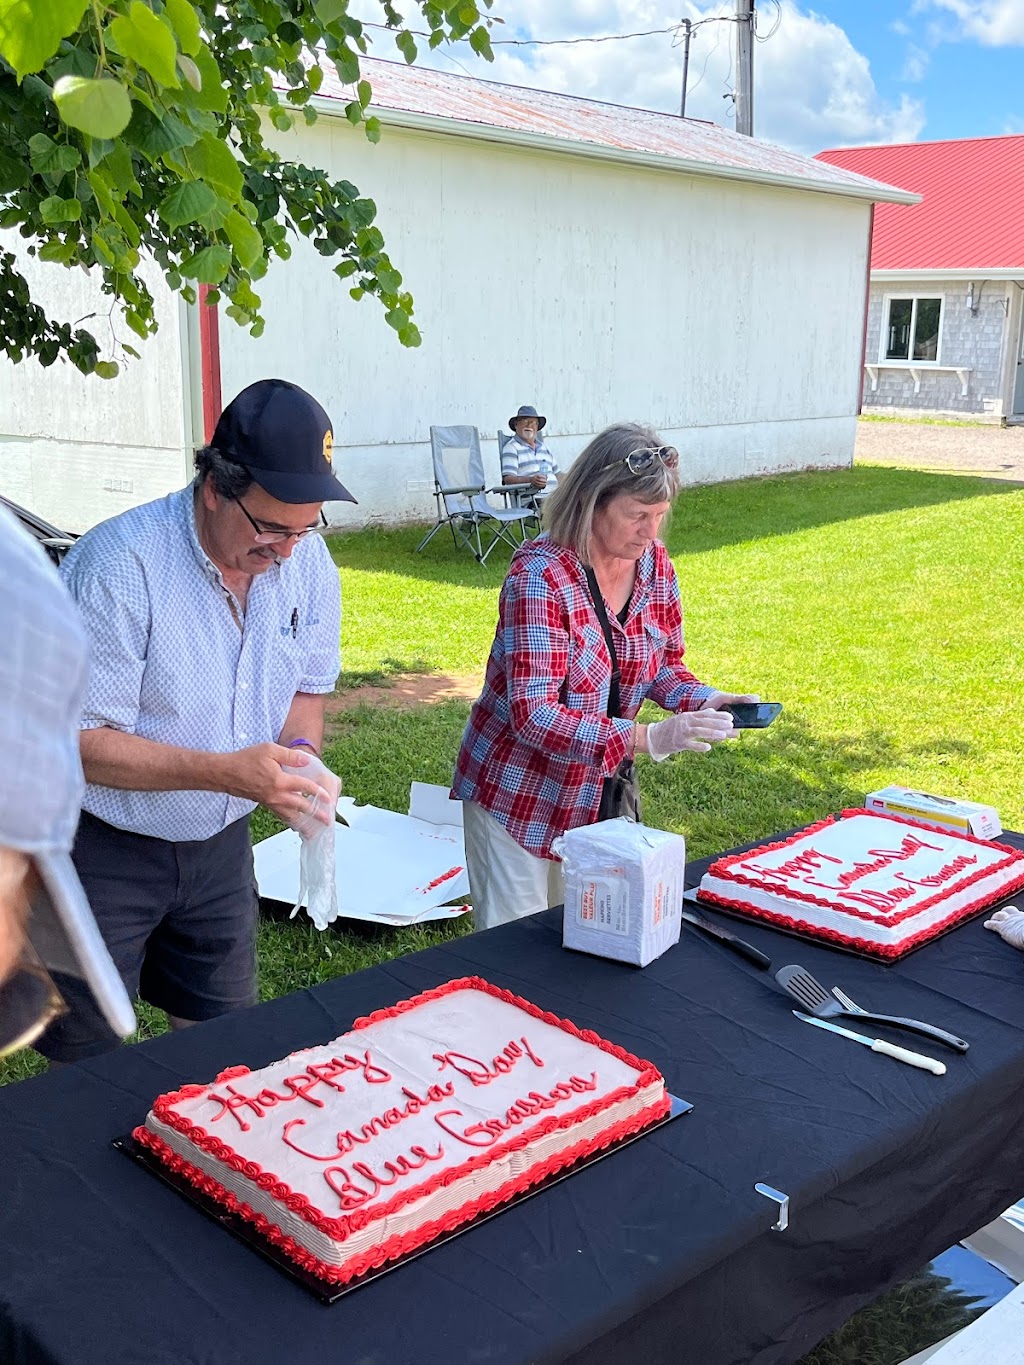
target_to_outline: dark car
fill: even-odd
[[[0,503],[18,519],[26,530],[42,545],[53,562],[58,565],[66,552],[74,543],[77,537],[73,534],[59,529],[35,514],[6,498],[0,495]]]

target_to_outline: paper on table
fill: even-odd
[[[340,916],[395,925],[406,925],[461,914],[462,906],[444,906],[444,902],[467,897],[469,888],[461,826],[435,823],[371,806],[357,806],[351,798],[340,798],[338,812],[349,824],[335,826],[336,875]],[[254,859],[259,895],[293,905],[297,896],[300,840],[288,829],[254,846]],[[444,811],[450,820],[454,812]]]

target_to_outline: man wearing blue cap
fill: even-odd
[[[225,408],[209,446],[197,452],[194,483],[163,499],[130,510],[88,531],[66,556],[61,573],[87,624],[93,662],[82,723],[81,752],[87,785],[73,857],[107,946],[127,988],[167,1012],[173,1026],[184,1026],[254,1002],[257,910],[247,816],[259,802],[295,828],[316,816],[331,822],[341,783],[320,761],[326,699],[339,671],[340,590],[337,571],[318,530],[325,500],[355,501],[332,471],[332,423],[323,408],[298,386],[273,378],[250,385]],[[74,1061],[114,1048],[118,1038],[87,1002],[55,1023],[36,1046],[53,1060]]]

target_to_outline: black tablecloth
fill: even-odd
[[[558,910],[531,919],[452,942],[205,1025],[0,1091],[0,1359],[7,1365],[374,1365],[533,1362],[776,1365],[794,1360],[857,1308],[1014,1202],[1024,1190],[1024,958],[975,921],[888,969],[750,925],[741,931],[781,965],[795,961],[866,1006],[931,1020],[971,1040],[967,1057],[925,1046],[949,1065],[940,1079],[799,1023],[771,980],[685,925],[680,945],[642,971],[562,950]],[[255,1067],[343,1032],[355,1017],[465,973],[480,975],[650,1058],[694,1112],[327,1308],[109,1145],[142,1119],[155,1095],[242,1061]],[[785,1233],[771,1231],[776,1207],[753,1189],[761,1180],[791,1195],[791,1225]]]

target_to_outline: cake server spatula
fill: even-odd
[[[883,1039],[871,1038],[849,1030],[829,1021],[813,1017],[794,1010],[793,1014],[804,1022],[835,1033],[869,1047],[872,1051],[884,1054],[918,1068],[927,1070],[936,1075],[945,1075],[946,1065],[935,1059],[899,1047]]]
[[[796,964],[786,966],[775,973],[776,982],[808,1013],[820,1019],[827,1019],[843,1017],[861,1021],[868,1021],[905,1030],[941,1043],[962,1054],[968,1051],[969,1045],[965,1040],[937,1027],[921,1021],[869,1012],[851,1011],[841,1004],[805,969]]]

